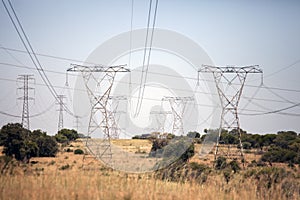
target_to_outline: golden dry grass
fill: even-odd
[[[285,197],[288,199],[300,199],[299,195],[286,197],[281,189],[283,185],[279,184],[266,190],[265,187],[257,187],[260,181],[253,179],[244,179],[242,174],[235,174],[227,185],[222,173],[213,173],[209,175],[207,180],[204,184],[199,184],[192,181],[188,182],[172,182],[155,179],[153,175],[149,173],[141,174],[129,174],[108,169],[98,161],[91,158],[83,159],[83,155],[76,155],[72,152],[65,152],[63,151],[54,158],[35,158],[31,160],[37,162],[26,165],[18,164],[13,170],[13,175],[6,174],[0,176],[0,199],[60,199],[131,199],[135,200],[146,199],[164,199],[168,200],[179,199],[212,199],[236,200],[241,199],[245,200],[260,199],[281,199]],[[114,141],[114,144],[122,145],[125,150],[128,146],[141,147],[150,147],[144,141],[132,140]],[[66,147],[72,149],[83,148],[81,141],[72,144],[73,147]],[[192,161],[200,162],[195,156]],[[67,166],[67,168],[63,170]]]
[[[212,176],[206,183],[201,185],[194,183],[183,183],[167,182],[146,177],[148,175],[132,176],[126,176],[115,172],[97,171],[58,171],[57,173],[40,175],[5,176],[1,176],[0,189],[0,199],[139,199],[200,199],[242,199],[246,200],[259,199],[281,199],[282,195],[280,190],[272,189],[265,193],[258,193],[254,183],[249,180],[242,183],[238,181],[232,181],[228,186],[220,176]],[[290,199],[296,199],[300,197],[296,196]]]

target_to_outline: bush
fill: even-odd
[[[166,139],[155,139],[154,141],[153,139],[151,150],[149,156],[152,157],[161,157],[163,152],[163,149],[162,151],[163,147],[167,146],[165,145],[168,145],[169,141]]]
[[[9,123],[9,124],[3,126],[0,132],[1,138],[1,142],[3,143],[4,147],[3,153],[7,156],[14,157],[18,160],[26,162],[30,162],[29,161],[31,157],[36,157],[40,156],[45,157],[47,156],[54,157],[58,151],[58,146],[54,138],[48,135],[40,130],[35,130],[32,132],[29,130],[23,128],[21,124],[16,123],[16,124]]]
[[[15,123],[17,124],[13,124],[9,123],[9,124],[3,126],[1,130],[1,135],[2,141],[4,148],[3,152],[6,156],[10,156],[10,157],[14,156],[17,160],[25,161],[29,159],[30,159],[32,153],[34,153],[34,148],[28,140],[28,130],[24,129],[21,124]]]
[[[251,149],[251,143],[249,142],[244,142],[242,143],[243,149],[248,149],[246,150]]]
[[[226,183],[228,184],[231,178],[232,178],[231,173],[232,172],[228,169],[227,169],[223,171],[223,173]]]
[[[57,143],[53,137],[47,135],[43,137],[39,137],[36,142],[38,146],[39,149],[38,156],[43,157],[55,157],[55,156],[58,151],[58,147]]]
[[[63,129],[59,131],[58,132],[55,136],[55,137],[57,141],[57,142],[62,143],[68,143],[72,141],[74,141],[79,138],[79,135],[76,130],[64,129]]]
[[[222,156],[221,156],[217,158],[215,162],[215,169],[218,170],[225,169],[227,167],[226,158]]]
[[[231,160],[233,161],[229,162],[229,165],[234,172],[235,173],[239,171],[241,169],[237,161],[235,160]]]
[[[81,149],[76,149],[74,152],[74,154],[81,154],[79,155],[84,154],[84,151]]]
[[[64,165],[59,168],[59,170],[65,170],[70,168],[70,165],[68,164],[66,165]]]
[[[181,138],[177,139],[173,139],[163,150],[163,158],[177,158],[185,162],[186,161],[194,155],[194,144],[191,142],[192,140],[184,138]]]
[[[187,137],[192,138],[200,138],[200,134],[198,132],[194,131],[195,132],[189,132],[187,135]]]
[[[63,151],[67,152],[73,152],[73,150],[69,148],[68,148]]]
[[[274,147],[270,149],[269,150],[269,151],[265,153],[264,154],[261,159],[262,161],[267,162],[289,162],[296,163],[298,162],[297,157],[297,152],[292,151],[292,150],[280,148],[281,147]]]
[[[193,162],[189,163],[189,165],[190,166],[192,170],[201,171],[205,171],[208,167],[208,166],[204,164],[200,164],[196,162]]]

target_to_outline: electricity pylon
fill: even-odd
[[[76,115],[74,117],[75,119],[74,124],[75,122],[75,126],[77,133],[79,130],[80,123],[79,119],[80,117]]]
[[[59,131],[64,128],[63,121],[64,104],[64,99],[67,97],[64,95],[57,95],[57,99],[58,99],[57,105],[59,105],[59,109],[56,111],[59,111],[59,115],[58,126],[58,131]]]
[[[243,147],[241,139],[242,135],[242,132],[240,128],[240,124],[238,114],[238,107],[244,86],[246,79],[247,75],[251,73],[262,73],[262,71],[258,65],[239,67],[225,66],[227,67],[219,67],[206,65],[202,65],[202,67],[198,71],[198,77],[200,73],[212,73],[215,83],[219,97],[222,109],[221,114],[221,118],[216,146],[214,154],[214,159],[216,160],[218,156],[225,156],[228,158],[232,159],[240,157],[242,162],[244,161]],[[220,148],[220,137],[223,129],[232,130],[236,130],[238,135],[239,148],[234,151],[229,145],[228,148]],[[222,83],[226,84],[222,87]]]
[[[18,98],[18,100],[22,100],[23,102],[22,118],[22,122],[21,123],[23,128],[28,129],[30,128],[30,125],[29,120],[30,122],[29,115],[29,101],[35,99],[32,97],[30,97],[29,90],[34,90],[34,88],[29,86],[31,83],[32,85],[35,80],[33,77],[33,75],[18,75],[17,82],[22,82],[22,86],[17,88],[18,89],[23,90],[23,94],[22,96]]]
[[[127,99],[127,97],[125,96],[113,96],[109,97],[108,103],[109,105],[108,114],[108,120],[111,137],[111,138],[116,139],[118,139],[120,134],[120,128],[118,127],[119,117],[121,116],[116,116],[126,112],[118,111],[117,111],[119,104],[120,101],[126,101]]]
[[[159,132],[161,135],[161,136],[163,135],[165,130],[165,126],[166,116],[170,114],[172,114],[172,112],[168,111],[151,111],[150,114],[154,116],[156,120],[157,126],[155,131]]]
[[[182,135],[184,134],[183,123],[183,117],[187,102],[191,101],[195,101],[193,97],[165,97],[161,99],[163,100],[161,101],[168,101],[171,107],[172,112],[173,116],[173,123],[172,134],[177,135]]]
[[[71,64],[71,68],[67,69],[67,72],[80,72],[83,78],[84,83],[87,91],[91,106],[90,120],[89,121],[87,138],[86,142],[86,146],[89,152],[97,158],[102,160],[104,162],[109,163],[112,157],[110,141],[111,137],[109,119],[108,103],[110,95],[116,74],[120,72],[130,72],[126,65],[110,66],[86,66],[75,64]],[[90,138],[99,131],[102,132],[101,140],[97,140]],[[95,76],[96,73],[100,76]],[[95,90],[92,89],[96,86]]]

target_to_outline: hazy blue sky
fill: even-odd
[[[274,89],[270,90],[261,89],[255,98],[262,98],[271,100],[253,100],[247,105],[248,100],[243,100],[243,104],[249,109],[260,111],[268,111],[284,108],[300,102],[300,86],[299,82],[300,68],[300,1],[259,0],[255,1],[208,1],[160,0],[158,6],[156,27],[175,31],[188,37],[199,44],[207,53],[216,65],[220,66],[227,65],[241,65],[259,64],[265,72],[264,84],[271,88],[281,88],[285,90]],[[53,0],[38,1],[28,0],[13,0],[12,3],[29,38],[33,47],[37,53],[63,57],[79,60],[85,60],[94,49],[107,40],[116,35],[130,30],[131,6],[131,0],[99,0],[95,1]],[[16,100],[18,94],[16,80],[18,74],[34,74],[36,79],[35,92],[35,103],[31,105],[31,114],[39,113],[55,102],[53,98],[44,86],[37,85],[43,82],[36,71],[0,64],[0,111],[20,116],[22,103]],[[300,107],[284,111],[289,115],[275,114],[256,116],[240,116],[242,128],[254,133],[263,133],[276,132],[282,130],[294,130],[300,133]],[[0,47],[4,47],[23,50],[24,48],[2,4],[0,8]],[[53,135],[57,128],[58,114],[54,105],[48,113],[37,118],[31,119],[31,129],[41,128]],[[146,28],[149,1],[143,0],[134,0],[133,29]],[[27,54],[0,49],[0,63],[8,63],[33,67]],[[43,57],[39,57],[43,66],[47,70],[63,72],[69,67],[70,61],[65,61]],[[65,74],[47,73],[54,85],[63,87],[65,82]],[[0,115],[0,126],[12,121],[19,121],[21,119]],[[75,120],[66,115],[65,126],[72,128]],[[259,85],[257,78],[249,78],[248,85]],[[254,90],[249,88],[249,94],[245,91],[244,95],[250,97]],[[57,88],[58,92],[65,92],[68,97],[67,89]],[[299,114],[297,117],[289,114]],[[69,98],[68,103],[73,103]],[[285,91],[289,89],[294,91]]]

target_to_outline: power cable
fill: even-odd
[[[29,56],[31,60],[47,87],[50,91],[50,92],[57,102],[59,102],[58,96],[52,84],[48,78],[40,62],[35,53],[31,44],[17,15],[12,5],[10,0],[8,0],[9,5],[17,22],[17,23],[16,23],[4,0],[2,0],[2,2],[9,17],[19,37]],[[69,110],[65,104],[63,105],[65,108],[65,109],[69,114],[74,116],[74,114]],[[33,53],[33,57],[32,55]]]
[[[42,115],[49,111],[55,104],[55,102],[51,104],[50,105],[50,106],[46,108],[46,109],[39,113],[32,115],[28,116],[31,118],[37,117]],[[17,118],[21,118],[21,116],[16,115],[1,111],[0,110],[0,114],[2,114],[8,116]]]
[[[266,112],[254,113],[240,113],[241,115],[256,116],[263,115],[274,114],[276,113],[285,115],[294,116],[300,117],[300,114],[288,113],[282,113],[282,111],[288,110],[293,108],[296,107],[300,106],[300,103],[296,103],[298,104],[294,104],[294,105],[279,109]]]
[[[132,48],[132,40],[133,24],[133,17],[134,11],[133,13],[134,9],[134,0],[131,0],[131,13],[130,28],[130,39],[129,43],[130,41],[129,47],[130,51],[129,52],[129,56],[128,65],[130,68],[131,64]]]
[[[134,116],[135,117],[137,116],[140,105],[141,104],[140,99],[142,90],[145,88],[144,83],[144,72],[145,68],[146,54],[148,42],[148,36],[149,32],[150,20],[152,4],[152,0],[150,0],[150,3],[148,13],[148,18],[147,22],[146,35],[144,49],[143,57],[142,70],[141,74],[140,85],[138,95],[138,99],[136,108]]]
[[[256,100],[269,102],[286,103],[291,103],[289,102],[279,100],[271,99],[259,98],[249,97],[243,96],[244,99],[252,100]],[[211,93],[207,92],[197,91],[197,90],[193,92],[195,93],[202,94],[212,95],[217,96],[218,94]],[[2,78],[0,76],[0,80],[5,81],[14,82],[16,81],[12,79]],[[66,89],[65,86],[53,86],[54,88],[65,89]],[[74,88],[75,91],[87,92],[86,91],[85,89],[80,89]],[[187,91],[187,90],[175,88],[169,88],[169,89],[181,91]],[[42,86],[46,86],[45,84],[39,83],[34,83],[37,85]],[[117,81],[116,82],[127,84],[125,82]],[[152,85],[150,86],[153,87],[158,87],[160,86]],[[134,82],[131,84],[138,85],[138,83],[134,83]]]
[[[283,71],[295,66],[296,64],[300,63],[300,59],[297,60],[289,65],[282,68],[276,71],[271,73],[264,76],[264,78],[267,78]]]
[[[179,76],[166,74],[158,72],[148,72],[149,74],[153,74],[158,75],[171,77],[178,78],[183,78],[191,80],[211,82],[215,82],[213,80],[196,78],[195,77]],[[85,61],[68,58],[50,55],[37,53],[35,54],[38,55],[42,57],[46,57],[55,59],[69,61],[82,63],[83,62],[94,65],[98,65],[100,64],[89,62],[85,62]],[[289,92],[293,92],[300,93],[300,90],[294,89],[285,88],[273,87],[269,87],[269,89],[283,91]],[[0,49],[17,52],[23,53],[27,53],[26,51],[10,48],[5,47],[1,46]],[[254,85],[245,84],[244,87],[256,88],[260,86]],[[60,72],[49,70],[45,70],[43,71],[50,72],[64,74],[65,76],[65,72]],[[73,74],[72,74],[72,76],[77,76]],[[0,64],[4,64],[6,63],[2,63]],[[135,70],[138,71],[140,70]],[[69,75],[71,75],[70,73]]]
[[[149,9],[148,18],[147,28],[145,44],[144,53],[143,63],[141,79],[139,92],[138,95],[137,107],[136,108],[135,116],[137,116],[139,113],[140,112],[144,94],[146,81],[147,81],[147,77],[148,73],[150,60],[152,48],[153,39],[154,31],[156,20],[158,4],[158,0],[156,0],[155,9],[154,14],[152,27],[150,41],[149,49],[148,53],[146,69],[145,68],[145,63],[147,47],[148,39],[148,35],[150,23],[150,16],[151,12],[152,0],[150,0],[150,5]],[[145,72],[145,76],[144,74]]]

